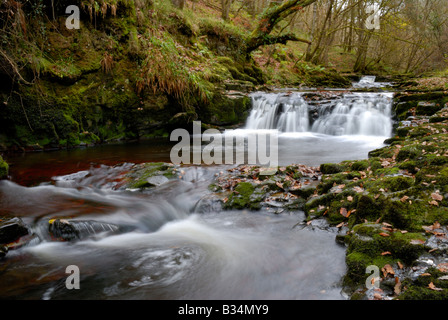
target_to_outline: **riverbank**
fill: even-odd
[[[324,164],[317,168],[294,165],[281,167],[275,176],[259,177],[260,168],[244,166],[219,178],[211,187],[217,194],[224,208],[243,208],[258,209],[262,206],[269,206],[276,213],[292,210],[303,210],[307,216],[306,226],[322,220],[340,231],[335,240],[347,247],[347,273],[344,279],[345,289],[353,299],[445,299],[448,287],[446,272],[448,271],[447,204],[448,193],[446,175],[448,168],[448,141],[446,137],[448,108],[448,98],[444,92],[402,92],[396,95],[393,109],[398,123],[393,137],[384,141],[389,146],[369,152],[369,159],[331,164]],[[373,269],[368,272],[370,266],[376,267],[378,279],[367,288],[366,282]]]

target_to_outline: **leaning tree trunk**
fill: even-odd
[[[246,43],[246,54],[249,54],[262,45],[269,45],[278,43],[282,44],[286,44],[287,41],[298,41],[308,43],[311,41],[299,38],[295,34],[291,33],[276,36],[270,35],[275,26],[281,21],[290,15],[319,0],[287,0],[278,5],[272,5],[263,12],[259,20],[256,28],[249,37]]]

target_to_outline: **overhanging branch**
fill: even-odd
[[[257,49],[259,47],[265,45],[280,44],[284,44],[284,45],[289,41],[303,42],[308,44],[312,44],[309,40],[297,37],[294,33],[290,33],[286,34],[277,36],[265,35],[261,37],[257,38],[252,38],[250,42],[248,44],[246,48],[248,53],[253,51]]]

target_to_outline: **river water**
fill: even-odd
[[[345,299],[340,284],[345,271],[345,249],[335,242],[335,232],[331,229],[297,227],[305,218],[301,211],[274,214],[263,209],[259,211],[223,211],[215,206],[199,206],[210,193],[208,187],[217,172],[225,170],[228,166],[214,165],[186,166],[183,178],[143,192],[114,189],[114,181],[134,163],[158,161],[170,161],[169,154],[174,142],[152,140],[132,144],[103,146],[92,148],[11,156],[7,160],[12,164],[10,181],[0,181],[0,212],[21,217],[32,229],[39,239],[17,250],[10,251],[0,266],[0,299],[33,299],[289,299]],[[254,96],[254,109],[245,127],[231,133],[245,136],[256,130],[271,129],[279,131],[279,165],[295,163],[311,165],[353,159],[367,158],[368,151],[383,146],[383,141],[391,134],[390,110],[384,107],[384,99],[390,99],[389,95],[346,96],[318,115],[319,125],[310,116],[314,109],[310,108],[307,114],[293,109],[303,104],[300,97],[274,114],[258,112],[256,99],[269,100],[271,107],[264,106],[265,110],[280,106],[278,99],[287,99],[281,94],[275,97],[266,95]],[[118,234],[100,234],[74,242],[53,241],[46,236],[49,219],[69,216],[74,220],[86,220],[125,226],[128,231]],[[66,286],[66,268],[70,265],[78,266],[80,273],[80,289],[69,290]],[[276,127],[258,127],[267,115],[277,122]],[[377,127],[364,130],[370,115],[383,129],[379,132]],[[288,122],[289,131],[277,124]],[[305,118],[311,119],[304,127]]]

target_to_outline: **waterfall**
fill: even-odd
[[[301,95],[300,93],[284,94],[266,94],[260,93],[252,96],[252,100],[253,108],[249,116],[246,127],[248,129],[277,129],[283,132],[305,132],[309,130],[309,126],[308,105]]]
[[[336,136],[347,135],[390,136],[392,132],[392,118],[391,114],[393,93],[347,93],[336,95],[330,99],[308,102],[304,99],[304,94],[299,92],[289,93],[258,93],[252,95],[253,108],[247,121],[246,129],[276,129],[282,132],[310,132]]]

